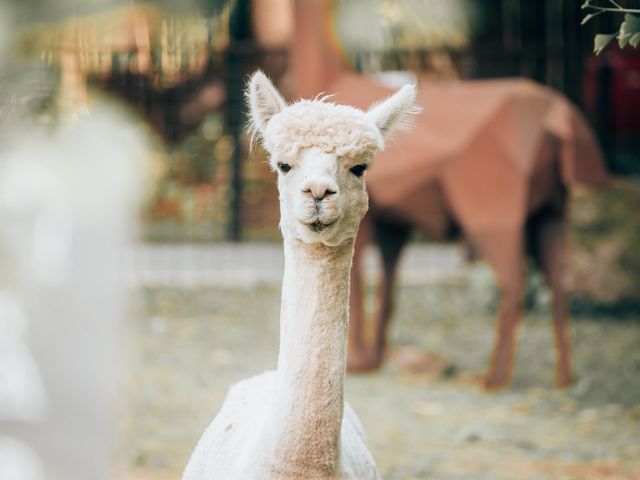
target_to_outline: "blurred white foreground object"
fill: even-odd
[[[33,450],[23,443],[12,438],[0,436],[0,478],[3,480],[43,480],[45,477],[42,466],[38,457],[34,454]]]
[[[26,344],[26,318],[16,301],[9,293],[0,291],[0,355],[0,420],[18,421],[34,421],[42,419],[45,413],[46,403],[44,388],[39,370],[33,357]]]
[[[0,390],[0,428],[10,436],[0,442],[0,477],[4,480],[40,480],[38,462],[42,464],[47,480],[104,479],[109,473],[115,378],[118,357],[117,326],[123,315],[125,292],[122,279],[122,255],[132,242],[142,190],[142,164],[147,154],[144,137],[129,118],[114,111],[96,108],[93,112],[54,130],[45,130],[35,126],[24,126],[10,134],[11,145],[0,151],[0,259],[4,266],[0,278],[0,310],[3,335],[0,345],[0,359],[13,365],[11,374],[0,367],[0,388],[8,388],[10,377],[14,399],[22,396],[23,408],[19,409]],[[19,449],[21,465],[12,465]],[[11,335],[4,335],[5,323]]]

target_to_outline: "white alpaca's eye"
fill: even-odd
[[[368,167],[367,164],[360,164],[350,168],[351,172],[358,177],[361,177]]]
[[[280,162],[278,162],[277,166],[281,172],[286,173],[290,171],[292,167],[291,166],[291,165],[286,163]]]

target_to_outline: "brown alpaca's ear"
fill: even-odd
[[[252,76],[248,84],[246,95],[249,106],[250,131],[254,136],[257,132],[261,137],[269,121],[272,117],[286,108],[286,103],[280,94],[265,74],[258,69]]]
[[[366,114],[375,124],[385,138],[395,131],[409,129],[413,124],[413,119],[422,109],[415,103],[416,97],[416,87],[413,85],[406,85],[398,91],[386,99],[375,104],[368,110]]]

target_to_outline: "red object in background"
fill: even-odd
[[[592,56],[587,60],[585,82],[585,99],[588,110],[595,115],[606,112],[606,119],[607,131],[618,133],[640,133],[640,50],[627,47],[621,50],[615,43],[609,46],[600,56]],[[599,111],[598,107],[602,101],[606,108],[605,112]],[[610,98],[600,98],[604,95]]]

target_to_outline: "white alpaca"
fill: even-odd
[[[349,279],[355,237],[360,222],[369,205],[363,175],[375,152],[383,148],[385,135],[405,123],[414,112],[415,87],[407,86],[366,112],[321,100],[303,100],[288,106],[273,85],[260,71],[249,80],[248,95],[252,124],[270,155],[271,167],[278,172],[281,214],[280,227],[284,238],[285,264],[281,309],[280,348],[277,369],[240,382],[232,387],[220,411],[200,440],[183,475],[183,480],[226,480],[343,479],[374,480],[379,478],[359,420],[343,398],[347,340]]]

